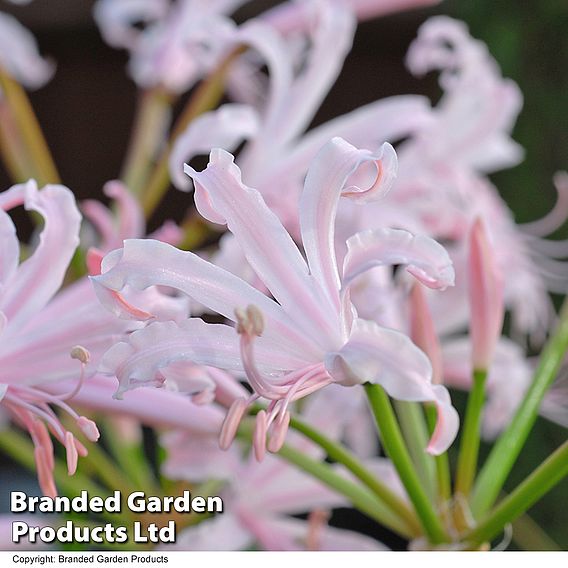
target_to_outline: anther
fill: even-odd
[[[73,359],[79,360],[81,363],[86,364],[90,361],[90,353],[87,349],[80,345],[76,345],[71,349],[70,353],[70,357]]]
[[[259,463],[264,459],[266,448],[267,420],[267,415],[265,410],[261,410],[257,415],[253,438],[253,447],[256,459]]]
[[[268,444],[268,450],[272,453],[277,453],[283,446],[289,428],[290,420],[290,411],[285,411],[275,422],[271,430],[271,433]]]
[[[239,425],[242,419],[248,405],[246,399],[240,398],[233,402],[226,416],[222,426],[219,441],[219,445],[222,450],[227,450],[233,442]]]
[[[73,434],[68,431],[65,436],[66,460],[67,460],[68,472],[69,475],[74,475],[77,469],[78,459],[78,453]]]
[[[77,419],[76,423],[80,429],[90,442],[95,442],[100,438],[100,434],[96,425],[93,421],[83,416],[82,416]]]
[[[264,330],[264,318],[259,308],[254,305],[250,305],[244,310],[240,308],[235,309],[235,314],[237,321],[237,332],[240,334],[253,335],[260,336]]]

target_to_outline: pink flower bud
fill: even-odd
[[[474,223],[470,234],[469,263],[469,288],[471,319],[470,331],[472,346],[472,361],[474,370],[488,370],[496,344],[501,332],[504,314],[503,291],[503,281],[498,269],[492,249],[488,241],[487,234],[481,220],[477,219]]]
[[[424,290],[420,284],[415,284],[412,290],[410,298],[411,308],[410,336],[412,340],[429,358],[432,366],[432,384],[442,384],[442,355],[439,340],[434,325]]]

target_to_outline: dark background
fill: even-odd
[[[315,124],[382,97],[405,93],[425,93],[435,100],[439,95],[436,77],[431,75],[421,80],[414,79],[403,66],[403,57],[420,24],[430,15],[443,13],[465,20],[473,36],[483,40],[499,63],[505,76],[516,80],[524,94],[525,103],[513,136],[526,150],[526,160],[516,168],[493,175],[493,179],[520,222],[538,218],[553,206],[555,195],[552,184],[552,173],[568,166],[568,5],[565,0],[548,0],[521,2],[514,0],[447,0],[434,9],[413,11],[362,24],[340,78],[316,117]],[[100,191],[104,182],[119,175],[137,99],[135,86],[125,73],[126,54],[107,47],[102,41],[90,15],[93,2],[86,0],[37,0],[28,6],[16,7],[3,3],[1,9],[12,12],[35,33],[44,54],[54,58],[58,71],[50,83],[30,95],[63,179],[79,198],[102,197]],[[566,438],[566,431],[541,419],[510,478],[510,487],[523,478]],[[531,514],[564,548],[568,550],[568,483],[564,482],[532,509]],[[185,195],[171,191],[150,225],[165,217],[178,218],[188,202]],[[275,3],[257,0],[237,14],[242,19]],[[9,187],[9,178],[0,166],[0,188]],[[353,519],[340,514],[336,522],[352,526]],[[566,226],[554,236],[567,238],[568,230]],[[3,463],[2,469],[5,474],[11,464]]]

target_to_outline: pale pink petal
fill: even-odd
[[[103,189],[104,193],[114,201],[118,210],[118,218],[119,224],[117,236],[119,246],[125,238],[135,238],[143,236],[145,232],[145,223],[143,211],[139,203],[124,184],[117,180],[113,180],[106,183]]]
[[[233,328],[222,324],[208,324],[197,318],[191,318],[179,324],[172,322],[155,322],[129,336],[128,343],[118,343],[107,352],[103,359],[101,370],[117,375],[120,383],[117,396],[130,389],[147,384],[159,386],[165,381],[159,370],[179,361],[190,361],[198,365],[211,366],[242,373],[243,369],[240,353],[238,334]],[[284,351],[273,341],[266,341],[262,336],[255,345],[255,358],[260,369],[270,373],[281,372],[306,365],[304,361],[295,359]]]
[[[254,542],[254,537],[234,513],[228,511],[206,520],[193,527],[181,531],[177,538],[175,545],[162,547],[163,550],[204,551],[232,551],[248,549]]]
[[[326,292],[331,303],[338,311],[340,284],[335,253],[335,218],[339,199],[342,195],[363,201],[379,198],[389,190],[396,175],[396,155],[391,146],[385,144],[378,153],[374,154],[366,150],[360,150],[339,138],[333,138],[319,153],[309,168],[300,204],[300,222],[302,238],[311,273]],[[366,166],[370,166],[369,177],[364,180],[365,186],[361,188],[349,184],[360,180],[350,179]]]
[[[0,209],[0,303],[5,282],[9,281],[11,277],[17,269],[19,261],[20,250],[15,227],[9,215]]]
[[[193,431],[178,431],[168,433],[161,437],[161,443],[167,452],[167,458],[161,469],[162,473],[170,479],[187,481],[191,483],[203,483],[213,479],[234,482],[236,477],[240,472],[242,458],[240,454],[241,449],[235,446],[222,451],[219,447],[218,435],[212,434],[199,435]]]
[[[455,275],[451,259],[445,249],[439,243],[428,237],[412,234],[407,231],[399,229],[378,229],[359,232],[347,241],[348,251],[344,261],[342,286],[345,291],[358,276],[371,269],[380,266],[405,265],[407,271],[419,280],[424,285],[434,289],[443,289],[454,284]]]
[[[554,179],[554,183],[557,193],[557,200],[553,208],[541,219],[520,225],[520,227],[523,231],[536,236],[544,236],[550,234],[561,227],[566,221],[568,214],[568,172],[564,171],[560,171],[555,174]],[[547,244],[552,245],[555,241],[545,241]],[[566,251],[566,245],[561,250]]]
[[[212,147],[220,147],[232,152],[242,141],[251,137],[257,132],[259,127],[257,112],[249,106],[236,104],[226,104],[213,111],[203,114],[193,121],[188,127],[176,140],[169,161],[170,176],[174,185],[181,190],[188,189],[191,185],[191,181],[184,173],[183,165],[197,155],[209,153]]]
[[[351,531],[330,527],[326,525],[319,527],[318,535],[314,539],[310,533],[311,528],[308,521],[281,516],[266,516],[258,519],[258,523],[251,527],[264,550],[276,551],[327,550],[340,551],[355,551],[388,550],[385,546],[370,537]]]
[[[168,390],[188,394],[201,394],[205,391],[214,391],[215,387],[215,383],[207,371],[207,367],[199,365],[195,365],[192,361],[181,360],[172,363],[160,369],[160,372],[165,379]]]
[[[78,343],[91,352],[91,361],[86,367],[87,374],[94,370],[104,352],[127,331],[136,328],[131,324],[117,319],[102,309],[94,294],[88,281],[83,279],[64,289],[38,314],[18,333],[12,336],[9,341],[0,342],[0,356],[4,370],[9,369],[10,380],[27,384],[37,384],[46,380],[78,377],[79,365],[69,357],[71,349]],[[55,327],[53,321],[58,321]]]
[[[347,386],[368,382],[380,384],[391,397],[400,400],[427,402],[434,402],[438,409],[438,422],[436,430],[428,448],[431,453],[440,453],[446,450],[456,436],[459,425],[459,416],[452,406],[445,388],[431,383],[431,365],[426,355],[415,346],[406,335],[394,330],[383,328],[372,322],[356,319],[350,339],[337,353],[328,353],[326,367],[336,381]]]
[[[431,123],[432,115],[430,104],[426,98],[414,95],[403,95],[382,99],[361,107],[312,129],[291,148],[288,154],[281,157],[271,168],[271,179],[276,180],[284,174],[289,175],[291,171],[300,180],[308,169],[311,162],[321,148],[335,136],[343,138],[357,147],[376,148],[385,141],[394,141],[407,136]]]
[[[112,213],[104,204],[99,201],[92,199],[81,201],[80,207],[84,216],[95,228],[102,243],[102,248],[106,251],[116,247],[116,230]]]
[[[188,397],[165,390],[145,389],[140,389],[125,393],[121,401],[112,397],[117,387],[116,378],[97,375],[87,379],[82,387],[72,400],[74,405],[96,412],[117,414],[134,418],[147,425],[162,428],[178,428],[200,434],[216,435],[219,431],[223,420],[223,412],[218,408],[212,405],[203,406],[194,404]],[[70,382],[57,382],[49,385],[49,391],[55,394],[61,394],[69,392],[74,384]]]
[[[133,48],[141,32],[133,24],[138,23],[150,24],[165,16],[169,7],[169,0],[98,0],[94,6],[93,13],[95,20],[101,31],[104,40],[113,47]]]
[[[344,4],[354,11],[359,20],[366,20],[409,9],[430,6],[438,4],[441,0],[341,0]],[[261,17],[272,25],[282,33],[287,34],[299,31],[305,29],[309,21],[306,8],[307,2],[284,2],[269,10]]]
[[[371,537],[354,531],[327,526],[321,531],[319,550],[326,551],[387,551],[390,549],[387,546]]]
[[[290,236],[274,213],[268,208],[258,192],[242,184],[240,171],[234,162],[233,155],[218,149],[212,151],[207,169],[199,173],[186,165],[186,172],[193,177],[196,187],[196,204],[205,217],[212,207],[215,213],[214,221],[223,218],[232,234],[237,238],[249,263],[280,305],[294,321],[294,325],[323,346],[330,343],[326,334],[332,338],[337,335],[337,319],[314,279],[308,272],[308,268],[300,252]],[[201,206],[205,195],[209,205],[205,211]]]
[[[407,58],[408,67],[414,74],[421,75],[435,69],[441,70],[440,83],[445,92],[437,107],[437,123],[424,132],[419,143],[420,151],[441,164],[446,162],[451,155],[451,166],[464,165],[485,173],[517,164],[522,159],[523,151],[509,136],[522,104],[522,95],[514,82],[502,78],[498,67],[483,43],[471,38],[464,23],[445,16],[438,16],[428,20],[420,29],[417,38],[410,47]]]
[[[42,309],[60,287],[70,261],[79,242],[79,231],[81,218],[70,190],[62,186],[49,185],[39,192],[32,181],[25,185],[24,207],[28,210],[38,212],[44,219],[44,227],[39,238],[39,243],[31,257],[21,264],[9,282],[5,282],[5,289],[0,300],[0,306],[10,322],[10,333],[14,333],[19,328],[34,314]]]
[[[155,231],[149,234],[148,238],[157,240],[176,246],[183,240],[184,232],[182,228],[173,221],[168,220]]]
[[[42,58],[39,53],[37,43],[33,35],[12,16],[0,11],[0,65],[17,81],[26,87],[32,89],[39,88],[49,81],[55,72],[53,63]]]
[[[113,252],[105,257],[102,268],[103,275],[92,278],[98,296],[102,303],[111,310],[123,311],[123,307],[118,304],[115,296],[109,295],[109,291],[119,291],[127,284],[137,289],[143,289],[153,285],[167,286],[184,293],[197,302],[235,322],[235,309],[253,305],[260,309],[267,323],[265,336],[277,338],[283,350],[299,353],[313,353],[315,357],[319,351],[306,335],[300,335],[279,305],[234,275],[207,262],[191,252],[184,252],[162,242],[151,240],[126,240],[122,250]]]
[[[432,364],[433,376],[432,382],[435,384],[441,384],[442,380],[442,369],[443,365],[441,349],[438,334],[436,333],[435,326],[431,311],[428,304],[424,289],[419,285],[414,285],[410,295],[410,337],[417,346],[424,351]]]
[[[300,74],[296,77],[286,98],[286,104],[281,113],[279,125],[270,131],[270,135],[275,137],[282,146],[289,143],[307,128],[341,71],[345,57],[351,48],[356,25],[355,19],[350,11],[340,3],[324,2],[308,3],[308,41],[310,46]]]
[[[300,514],[316,509],[329,509],[346,506],[347,502],[345,498],[305,473],[287,464],[279,462],[279,458],[267,455],[262,463],[253,465],[247,470],[247,475],[251,477],[248,482],[254,490],[254,497],[250,497],[258,508],[262,508],[262,512],[278,514]]]
[[[269,89],[262,117],[262,128],[257,135],[247,146],[239,159],[239,163],[243,165],[243,170],[249,172],[258,170],[261,166],[259,160],[270,159],[274,156],[267,156],[267,148],[274,148],[274,141],[272,135],[278,127],[282,113],[286,109],[293,78],[293,61],[285,42],[270,26],[258,20],[252,20],[242,25],[235,37],[235,42],[249,46],[259,53],[268,70],[270,76]]]

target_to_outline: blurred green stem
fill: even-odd
[[[434,457],[436,472],[438,496],[439,501],[438,504],[440,510],[444,510],[451,498],[451,474],[449,461],[447,452]],[[432,403],[426,403],[426,414],[429,427],[430,435],[434,432],[437,421],[437,411],[436,406]]]
[[[418,475],[423,482],[425,488],[431,500],[434,501],[436,494],[436,465],[433,457],[424,450],[428,446],[429,434],[427,424],[425,420],[422,408],[420,404],[415,402],[401,401],[395,401],[395,408],[400,424],[401,429],[412,460],[416,468]]]
[[[469,393],[460,445],[457,467],[455,492],[467,497],[469,495],[476,473],[480,442],[480,435],[482,414],[485,397],[485,387],[487,376],[487,370],[474,370],[472,380],[472,391]]]
[[[413,512],[408,506],[370,471],[365,466],[362,462],[342,445],[328,438],[318,430],[296,417],[291,417],[290,427],[301,433],[320,447],[327,453],[328,457],[344,466],[387,506],[391,513],[401,518],[411,532],[419,534],[421,529]]]
[[[471,507],[474,516],[478,518],[488,511],[494,502],[502,488],[537,418],[540,406],[544,396],[556,377],[563,362],[565,354],[568,348],[568,301],[564,301],[557,328],[545,347],[541,355],[539,364],[531,384],[522,402],[508,426],[494,446],[479,475],[472,494]]]
[[[153,162],[166,134],[171,112],[173,96],[160,88],[154,88],[140,93],[134,124],[121,178],[130,191],[138,195],[147,179]]]
[[[23,149],[26,154],[25,164],[33,164],[33,172],[24,172],[24,177],[35,177],[40,186],[49,183],[60,183],[60,178],[42,131],[27,95],[21,85],[12,79],[9,74],[0,67],[0,88],[14,119],[14,125],[18,132]]]
[[[562,551],[561,547],[528,515],[524,514],[512,522],[513,530],[513,541],[522,549],[528,551]]]
[[[568,440],[550,456],[488,514],[479,522],[475,528],[464,535],[462,539],[474,548],[486,541],[490,541],[500,534],[506,525],[510,523],[527,510],[545,494],[564,478],[568,473]]]
[[[315,459],[292,447],[285,444],[276,455],[294,465],[306,473],[317,479],[339,494],[344,496],[356,508],[370,518],[394,531],[404,537],[410,539],[414,538],[419,535],[414,531],[409,529],[407,523],[403,522],[399,516],[394,514],[372,493],[336,471],[333,467],[321,460]],[[239,428],[238,437],[250,444],[253,429],[250,422],[242,422]]]
[[[393,463],[421,522],[424,531],[430,542],[436,545],[450,540],[443,527],[437,513],[434,509],[419,479],[407,449],[388,396],[380,385],[366,383],[364,387],[374,416],[383,446],[387,455]]]

